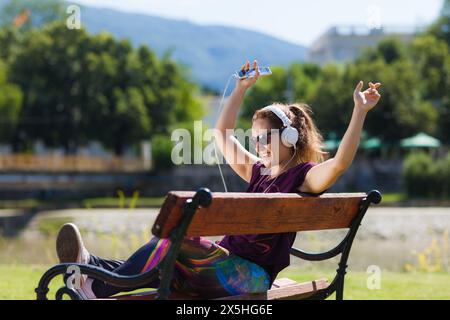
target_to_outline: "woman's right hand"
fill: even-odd
[[[258,64],[256,60],[254,60],[253,65],[253,69],[257,70],[256,71],[255,75],[253,77],[242,79],[238,79],[237,82],[236,86],[237,88],[246,90],[248,89],[256,83],[260,76],[259,70],[258,68]],[[248,61],[242,66],[241,70],[244,71],[249,71],[250,69],[250,62]]]

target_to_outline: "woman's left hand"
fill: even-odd
[[[381,85],[380,83],[373,84],[371,81],[369,84],[369,88],[363,92],[361,92],[364,85],[364,81],[360,81],[356,87],[354,93],[354,97],[355,107],[367,112],[374,108],[382,96],[379,94],[378,89]]]

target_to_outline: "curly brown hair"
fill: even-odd
[[[311,161],[312,162],[319,163],[324,161],[324,157],[328,153],[323,151],[324,144],[322,135],[315,124],[312,118],[313,113],[311,109],[307,104],[301,103],[290,104],[274,103],[273,105],[281,109],[292,122],[291,126],[297,129],[299,134],[299,138],[296,146],[297,148],[296,160],[297,164]],[[283,129],[283,122],[272,111],[263,108],[256,111],[254,114],[252,121],[259,119],[267,119],[273,129]]]

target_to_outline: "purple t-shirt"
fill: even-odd
[[[268,273],[271,278],[271,283],[275,280],[278,273],[290,264],[290,249],[294,242],[296,236],[296,232],[285,233],[250,235],[226,236],[219,242],[219,245],[227,249],[232,253],[257,264],[264,268]],[[287,170],[277,177],[274,183],[274,179],[270,179],[270,175],[266,175],[261,171],[267,168],[261,162],[257,162],[253,167],[251,180],[247,192],[256,193],[275,193],[279,192],[284,193],[295,193],[300,191],[296,190],[303,184],[306,174],[317,163],[309,162],[300,164]]]

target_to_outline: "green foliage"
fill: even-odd
[[[434,135],[436,127],[437,111],[430,103],[425,100],[422,94],[422,81],[416,65],[413,61],[405,52],[409,50],[397,40],[389,38],[380,43],[375,49],[366,51],[354,64],[346,65],[347,72],[342,82],[356,84],[359,79],[376,82],[381,82],[383,85],[381,89],[382,98],[377,106],[370,113],[370,121],[367,121],[365,128],[370,136],[379,136],[383,141],[394,143],[401,139],[412,135],[418,132],[424,131]],[[347,106],[352,104],[349,99]],[[351,92],[349,87],[346,92]]]
[[[450,153],[448,153],[446,157],[436,160],[426,153],[421,152],[419,153],[410,153],[406,158],[404,162],[403,173],[403,180],[408,195],[414,197],[422,197],[445,198],[450,197]]]
[[[443,197],[445,197],[449,198],[450,196],[450,151],[445,157],[439,160],[436,164],[436,168],[438,180],[438,184],[439,188],[438,193],[439,194]]]
[[[421,85],[423,93],[423,97],[432,103],[437,113],[437,125],[436,136],[445,143],[450,143],[450,50],[447,43],[432,33],[428,33],[416,38],[412,44],[412,57],[416,64],[420,78],[426,81],[421,81]]]
[[[320,79],[313,97],[311,99],[312,110],[314,113],[318,127],[325,132],[334,132],[339,135],[343,135],[352,109],[348,107],[352,100],[351,94],[341,94],[344,92],[352,93],[351,89],[345,88],[345,84],[342,80],[344,76],[344,71],[336,65],[332,65],[331,64],[323,67]]]
[[[6,65],[0,60],[0,142],[5,142],[10,140],[17,126],[23,98],[22,93],[19,87],[15,85],[8,83],[6,75],[7,75]]]
[[[353,103],[353,91],[359,80],[383,83],[381,88],[382,98],[376,108],[370,111],[370,121],[366,121],[365,128],[369,136],[377,136],[390,145],[396,145],[399,140],[420,132],[425,132],[447,142],[450,138],[450,100],[449,96],[450,66],[449,50],[445,42],[431,35],[423,35],[416,38],[410,46],[395,38],[385,38],[376,47],[364,51],[356,61],[340,65],[331,64],[320,67],[312,65],[293,65],[286,69],[276,68],[273,76],[259,81],[249,94],[244,102],[243,116],[250,120],[255,110],[275,101],[287,102],[286,90],[293,87],[293,100],[310,104],[319,128],[326,137],[332,132],[342,136],[345,132],[351,116]],[[240,122],[247,128],[251,124]]]
[[[203,110],[194,95],[196,87],[186,80],[185,71],[168,57],[161,60],[148,48],[144,46],[134,49],[128,40],[117,40],[107,33],[103,33],[91,36],[84,30],[70,30],[56,21],[41,28],[22,32],[16,41],[19,45],[11,45],[12,49],[4,52],[10,64],[9,79],[22,89],[24,95],[22,111],[18,120],[19,126],[11,140],[16,151],[25,150],[33,140],[41,139],[47,146],[64,146],[68,153],[76,152],[78,147],[92,140],[99,141],[119,155],[123,153],[126,146],[136,144],[157,134],[168,134],[169,128],[179,122],[188,121],[201,117]],[[0,41],[11,38],[7,29],[0,31]]]
[[[426,35],[415,38],[411,46],[412,52],[412,57],[418,69],[419,74],[421,78],[427,80],[422,82],[424,87],[424,98],[434,100],[445,96],[450,88],[450,54],[449,49],[446,43],[431,35]]]
[[[68,30],[58,17],[61,3],[55,0],[37,1],[9,1],[2,15],[3,22],[9,20],[26,7],[33,11],[31,25],[21,29],[6,27],[0,29],[0,57],[7,65],[6,86],[0,93],[0,112],[8,126],[3,126],[0,134],[2,141],[11,142],[16,151],[26,150],[34,140],[40,139],[50,146],[64,146],[69,153],[91,140],[97,140],[120,155],[126,146],[160,135],[166,135],[175,127],[190,127],[186,124],[202,117],[203,111],[196,95],[196,86],[187,80],[187,70],[175,63],[168,54],[160,59],[146,46],[134,48],[128,40],[118,40],[106,33],[90,35],[84,30]],[[367,50],[354,62],[340,65],[319,66],[311,64],[293,64],[286,68],[274,67],[272,76],[263,78],[254,86],[246,97],[239,125],[244,128],[251,127],[251,118],[255,110],[274,102],[302,101],[310,104],[319,127],[326,137],[331,131],[342,137],[349,122],[353,106],[352,91],[359,80],[383,82],[381,90],[383,96],[379,104],[371,111],[365,128],[369,136],[376,136],[393,146],[401,139],[422,131],[435,136],[445,143],[450,143],[450,59],[448,43],[448,16],[443,16],[423,34],[417,36],[409,46],[394,38],[383,39],[377,47]],[[39,29],[30,27],[45,24]],[[60,21],[48,24],[52,20]]]
[[[12,57],[15,49],[17,49],[17,45],[19,44],[20,34],[15,28],[14,28],[5,27],[0,29],[0,59],[7,61],[8,58]]]
[[[442,104],[439,108],[438,129],[439,134],[438,136],[442,142],[446,144],[450,144],[450,95],[446,95],[442,100]]]
[[[319,66],[311,64],[291,64],[288,68],[272,67],[273,74],[269,77],[260,79],[245,98],[243,111],[242,112],[243,118],[251,119],[254,112],[258,109],[275,102],[286,102],[290,100],[294,101],[299,100],[309,100],[314,98],[321,79],[322,72]],[[241,122],[244,128],[250,128],[250,122]]]
[[[381,59],[388,64],[390,64],[396,61],[406,58],[407,55],[406,52],[407,51],[404,45],[398,38],[394,37],[388,37],[381,40],[375,49],[366,49],[357,60],[357,62],[363,62]]]
[[[442,8],[440,17],[438,18],[436,22],[431,25],[428,30],[428,33],[436,37],[441,40],[445,41],[450,48],[450,45],[450,5],[449,0],[445,0]]]
[[[170,169],[173,165],[171,158],[171,153],[174,145],[170,138],[166,135],[155,135],[152,139],[152,152],[153,166],[153,170],[157,171],[166,169]]]
[[[278,67],[272,68],[273,74],[269,77],[263,78],[259,81],[250,90],[249,94],[246,95],[242,112],[243,117],[247,118],[251,118],[256,110],[274,102],[282,102],[286,100],[285,95],[287,87],[287,72],[284,68]]]
[[[412,153],[404,160],[403,175],[404,182],[408,195],[415,197],[426,196],[430,196],[432,193],[431,189],[432,189],[435,182],[436,176],[436,169],[432,158],[428,154],[424,153]]]
[[[380,122],[371,121],[371,125],[367,127],[369,134],[382,137],[384,140],[393,142],[412,135],[418,132],[424,131],[430,134],[434,134],[434,126],[437,116],[436,110],[429,104],[425,103],[420,94],[420,79],[411,60],[403,59],[385,67],[378,80],[384,84],[382,90],[383,98],[379,106],[373,112],[379,114]]]
[[[150,132],[150,121],[143,96],[138,88],[128,88],[124,91],[118,88],[114,89],[114,97],[116,101],[116,108],[114,116],[117,118],[111,122],[115,126],[113,130],[117,133],[116,137],[113,141],[116,153],[120,155],[123,151],[123,146],[129,141],[138,141],[144,139]]]

